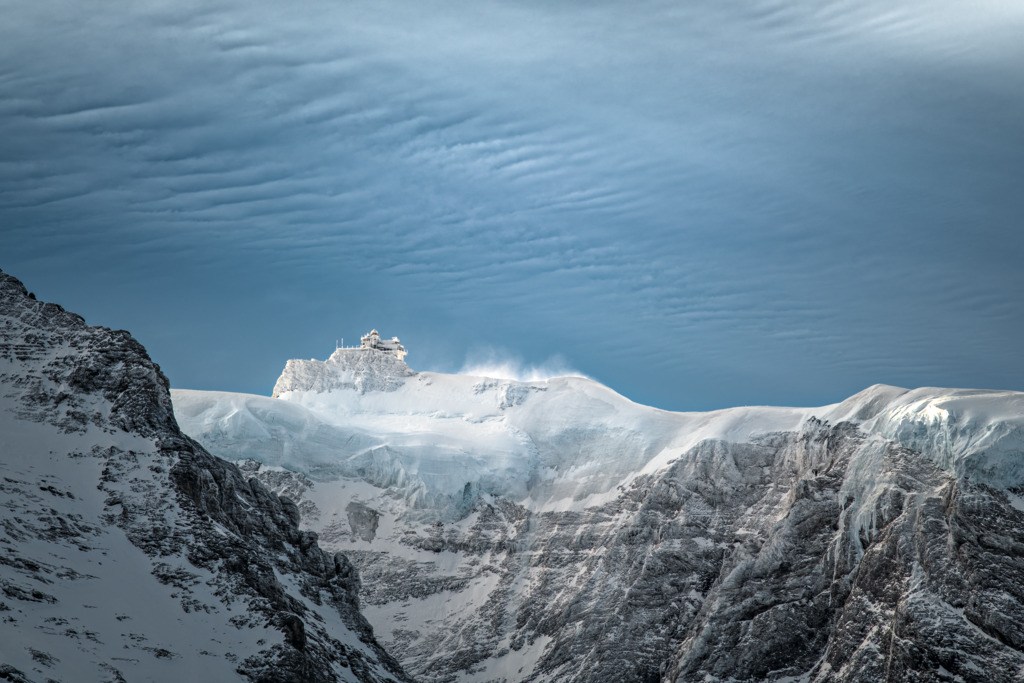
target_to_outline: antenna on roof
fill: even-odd
[[[339,340],[336,339],[336,350],[338,350],[339,346]]]

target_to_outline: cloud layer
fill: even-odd
[[[267,392],[287,357],[326,356],[335,338],[375,328],[404,338],[412,366],[457,370],[474,348],[505,348],[531,367],[556,356],[636,400],[669,408],[707,408],[743,403],[805,403],[831,401],[874,382],[1023,387],[1024,371],[1017,344],[1024,322],[1015,294],[1022,289],[1024,140],[1024,11],[1008,3],[838,1],[645,3],[419,2],[204,2],[41,2],[5,7],[0,52],[0,266],[94,322],[132,329],[179,386]]]

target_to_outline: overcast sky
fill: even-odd
[[[701,0],[670,2],[430,1],[96,0],[0,0],[0,265],[38,295],[84,315],[89,323],[130,329],[178,387],[269,393],[287,358],[327,358],[339,337],[350,345],[373,327],[403,340],[413,369],[450,371],[492,363],[526,374],[572,370],[590,376],[641,403],[682,411],[758,403],[812,405],[834,402],[874,383],[1024,389],[1024,4],[1007,0]]]

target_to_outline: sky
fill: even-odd
[[[327,358],[340,338],[349,346],[372,328],[402,338],[412,369],[450,372],[497,368],[511,377],[584,374],[641,403],[671,410],[703,410],[741,405],[820,405],[836,402],[872,384],[1024,389],[1024,40],[1024,4],[1005,0],[697,0],[684,1],[370,0],[137,0],[127,4],[96,0],[0,0],[0,266],[38,295],[108,327],[129,329],[177,387],[268,394],[288,358]]]

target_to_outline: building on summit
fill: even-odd
[[[397,337],[393,337],[389,340],[382,340],[376,328],[368,334],[361,337],[361,349],[371,349],[392,354],[400,360],[404,360],[407,353]]]

